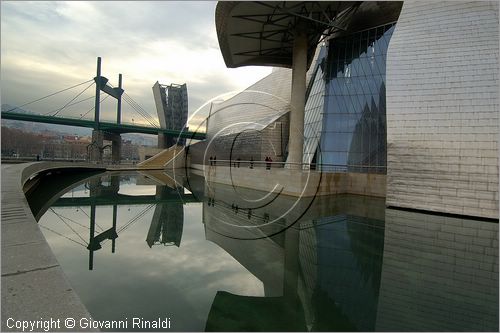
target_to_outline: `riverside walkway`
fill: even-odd
[[[43,163],[7,164],[1,166],[1,311],[2,320],[1,331],[21,331],[11,326],[17,321],[61,320],[59,330],[52,325],[50,330],[72,331],[79,330],[77,326],[70,329],[65,327],[64,322],[65,318],[73,318],[77,321],[81,318],[90,318],[90,315],[78,296],[70,285],[31,212],[23,190],[24,183],[33,175],[39,172],[61,168],[102,169],[104,172],[105,167],[81,163]],[[34,331],[44,331],[43,326]]]

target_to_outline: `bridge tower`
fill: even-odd
[[[121,158],[121,134],[109,132],[100,129],[99,118],[100,120],[100,93],[101,91],[117,99],[117,124],[121,124],[121,97],[124,91],[122,88],[122,74],[119,74],[118,87],[113,88],[107,84],[108,80],[107,78],[101,75],[101,57],[97,57],[97,72],[94,80],[96,84],[95,103],[94,129],[92,133],[92,142],[89,147],[89,157],[91,162],[102,163],[103,153],[104,149],[108,146],[104,146],[104,141],[107,140],[112,142],[111,146],[112,150],[112,163],[119,163]]]

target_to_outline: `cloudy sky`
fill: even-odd
[[[120,1],[100,2],[33,2],[1,1],[1,103],[17,106],[95,77],[96,57],[102,56],[102,75],[107,77],[113,85],[117,85],[118,72],[124,75],[124,89],[139,105],[156,117],[156,111],[151,88],[156,81],[166,84],[175,83],[187,83],[190,115],[205,102],[221,94],[245,88],[271,72],[271,67],[247,67],[236,69],[227,69],[218,46],[214,20],[216,2],[173,1],[161,2],[124,2]],[[26,106],[32,112],[43,113],[60,108],[88,85],[82,85],[52,98]],[[67,108],[60,115],[78,116],[87,112],[94,102],[89,98],[96,92],[92,86],[74,101],[89,100]],[[105,109],[103,118],[113,119],[114,101],[110,98],[103,103]],[[141,122],[130,106],[124,103],[124,122],[133,118]]]

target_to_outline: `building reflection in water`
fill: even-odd
[[[135,182],[157,186],[154,195],[125,195],[119,193],[120,179],[118,175],[93,178],[88,184],[90,198],[59,198],[53,206],[91,206],[91,229],[89,243],[89,269],[93,268],[92,255],[107,239],[115,243],[125,225],[117,227],[116,206],[122,204],[147,204],[155,209],[146,238],[147,245],[175,245],[180,248],[184,223],[183,203],[201,201],[205,238],[221,247],[264,285],[264,297],[241,296],[220,289],[215,295],[205,323],[206,331],[498,331],[498,223],[386,209],[384,199],[350,195],[323,196],[299,199],[274,193],[266,196],[253,190],[212,183],[205,185],[204,178],[194,175],[174,178],[161,172],[145,174]],[[113,206],[113,219],[99,231],[95,231],[95,211],[98,205]]]
[[[164,203],[157,203],[155,209],[149,230],[147,236],[146,241],[149,247],[160,244],[165,246],[172,245],[179,247],[181,242],[184,217],[183,202],[166,202]],[[156,186],[156,195],[158,199],[174,196],[178,193],[184,193],[184,188],[172,188],[165,186]]]
[[[498,282],[498,223],[386,209],[386,229],[383,265],[376,329],[380,331],[498,331]]]
[[[265,297],[238,296],[221,290],[215,296],[206,324],[206,331],[471,331],[487,331],[498,330],[498,224],[493,222],[453,218],[385,208],[384,199],[344,195],[321,197],[297,206],[298,210],[277,221],[274,229],[262,222],[276,219],[291,202],[289,197],[277,197],[268,204],[252,209],[250,219],[242,206],[249,205],[249,200],[238,201],[232,192],[237,190],[225,185],[210,184],[210,190],[204,203],[203,210],[206,238],[223,248],[264,284]],[[237,189],[239,197],[249,198],[257,194],[251,190]],[[266,233],[275,233],[277,228],[283,232],[265,238]],[[253,227],[261,223],[264,227]]]

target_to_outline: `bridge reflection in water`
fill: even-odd
[[[102,244],[111,239],[112,244],[110,252],[115,253],[116,241],[119,233],[125,230],[148,211],[154,207],[154,212],[149,231],[146,238],[146,242],[149,247],[160,244],[180,246],[183,226],[183,203],[199,201],[193,194],[185,194],[183,184],[177,182],[170,176],[162,172],[149,171],[142,174],[139,183],[156,185],[156,195],[132,195],[120,194],[120,181],[123,176],[119,173],[113,172],[95,176],[81,175],[55,175],[44,177],[34,193],[29,193],[28,198],[34,215],[39,219],[47,210],[59,207],[90,208],[89,221],[89,235],[87,245],[89,252],[89,270],[93,270],[94,252],[102,249]],[[131,218],[128,222],[117,229],[118,205],[145,205],[149,205],[136,216]],[[100,231],[96,231],[96,212],[98,206],[112,206],[112,219],[110,227],[105,230],[98,224]],[[76,187],[83,185],[88,191],[90,196],[78,197],[60,196]],[[54,182],[54,176],[58,178],[58,182]]]
[[[387,209],[383,199],[349,195],[325,196],[298,199],[274,193],[265,195],[256,191],[207,182],[201,175],[191,174],[171,175],[161,172],[134,175],[137,184],[157,186],[155,194],[132,196],[120,193],[120,176],[123,183],[123,174],[108,174],[78,181],[75,186],[87,186],[90,196],[81,198],[59,197],[69,189],[51,189],[57,198],[49,200],[48,206],[36,205],[35,216],[40,216],[51,207],[90,206],[89,266],[92,270],[93,253],[109,240],[114,245],[120,234],[138,219],[133,218],[117,227],[116,205],[146,204],[155,209],[146,238],[147,245],[174,245],[180,248],[184,224],[184,203],[201,201],[205,238],[221,247],[264,285],[264,297],[236,295],[226,290],[218,290],[214,296],[205,324],[206,331],[485,331],[498,330],[498,223]],[[95,209],[101,205],[113,206],[113,218],[108,227],[96,233]]]

